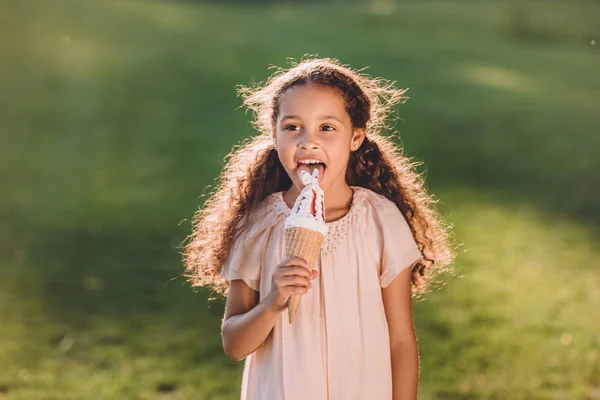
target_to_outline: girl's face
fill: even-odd
[[[346,186],[345,177],[350,152],[359,148],[364,138],[365,134],[363,129],[353,129],[350,118],[345,109],[345,102],[340,93],[335,89],[320,85],[310,84],[290,88],[280,96],[278,119],[273,124],[273,132],[280,161],[293,182],[294,185],[300,192],[304,186],[300,180],[299,171],[304,170],[312,172],[315,166],[299,163],[304,159],[316,159],[323,163],[323,167],[318,167],[322,172],[320,179],[320,186],[326,193],[328,189],[342,189]]]

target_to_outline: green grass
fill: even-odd
[[[182,278],[177,245],[184,239],[204,188],[213,183],[229,149],[252,132],[233,86],[266,79],[269,64],[284,65],[286,58],[310,53],[337,58],[356,67],[370,66],[369,73],[398,81],[411,99],[398,109],[402,120],[396,125],[408,154],[425,162],[428,185],[441,201],[440,209],[455,226],[460,248],[456,277],[414,307],[421,358],[421,398],[427,399],[600,399],[600,333],[595,316],[600,305],[598,171],[600,88],[600,4],[592,2],[528,3],[482,2],[400,2],[392,13],[380,14],[363,5],[276,4],[257,7],[168,2],[68,1],[8,1],[0,15],[0,341],[0,398],[19,399],[155,398],[234,399],[238,395],[242,364],[230,361],[222,354],[219,330],[224,301],[207,301],[211,293],[191,291]]]

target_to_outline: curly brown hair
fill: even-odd
[[[433,207],[436,202],[427,192],[422,177],[414,168],[422,164],[409,160],[392,140],[391,116],[395,105],[405,100],[404,91],[393,87],[395,83],[379,78],[374,78],[330,58],[305,58],[298,63],[292,60],[289,70],[278,68],[265,84],[257,84],[252,87],[238,86],[238,94],[244,99],[244,105],[254,113],[253,125],[260,134],[245,140],[240,147],[229,153],[216,187],[193,217],[193,230],[183,248],[183,254],[187,277],[193,286],[207,286],[226,296],[229,285],[220,275],[221,268],[228,259],[231,247],[248,226],[247,216],[270,194],[289,189],[292,183],[279,159],[271,137],[272,123],[277,119],[281,95],[290,88],[301,85],[316,84],[337,89],[344,99],[353,128],[365,128],[366,137],[359,149],[351,153],[346,174],[347,185],[364,187],[384,196],[395,203],[407,220],[423,258],[412,267],[412,283],[413,295],[420,295],[426,292],[441,272],[449,271],[455,256],[451,238],[451,226],[445,223]]]

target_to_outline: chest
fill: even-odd
[[[343,222],[331,227],[323,243],[319,257],[312,267],[319,272],[319,278],[313,282],[313,292],[317,292],[319,296],[333,295],[340,297],[355,297],[360,294],[369,295],[380,295],[381,288],[379,284],[379,279],[381,267],[381,250],[379,240],[365,228]],[[279,265],[286,259],[285,246],[285,227],[281,226],[273,229],[264,253],[261,277],[261,292],[266,294],[270,292],[272,275],[276,272]]]

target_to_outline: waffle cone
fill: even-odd
[[[321,232],[305,228],[296,227],[286,229],[286,257],[297,257],[306,261],[309,267],[309,271],[312,271],[314,263],[319,255],[324,236]],[[293,322],[299,306],[302,295],[291,295],[288,301],[288,311],[289,323]]]

